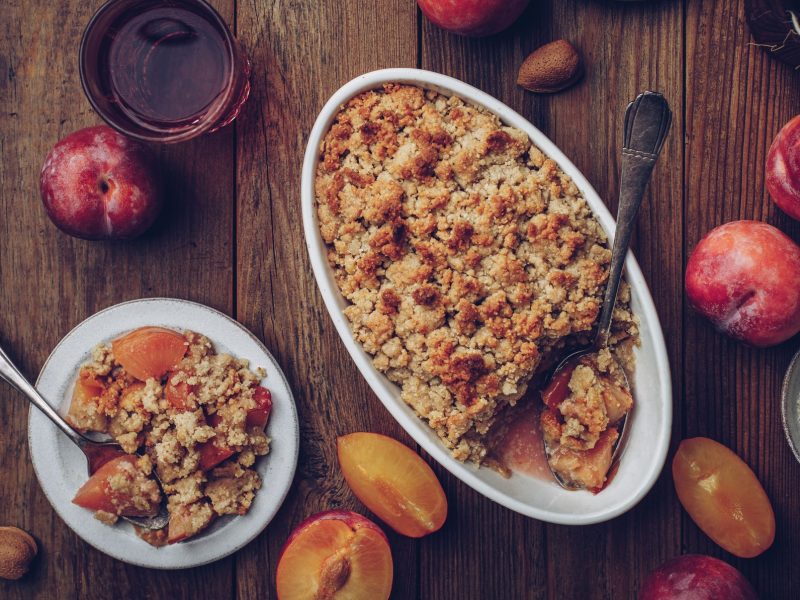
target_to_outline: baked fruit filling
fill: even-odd
[[[550,466],[562,480],[573,486],[598,491],[605,485],[612,460],[613,450],[619,436],[619,426],[633,406],[633,400],[624,374],[607,348],[596,354],[586,355],[559,370],[542,394],[544,405],[540,418],[547,457]]]
[[[314,185],[320,232],[328,248],[328,259],[340,291],[350,304],[344,310],[356,338],[373,358],[375,367],[401,388],[401,398],[425,420],[457,459],[491,463],[492,428],[501,414],[517,403],[533,376],[550,368],[567,345],[587,342],[598,316],[608,274],[611,253],[604,232],[574,182],[521,131],[504,125],[495,114],[454,97],[408,85],[391,84],[363,93],[345,103],[323,141]],[[622,285],[609,345],[625,364],[632,366],[630,348],[639,341],[636,321],[629,308],[629,289]]]
[[[123,455],[111,460],[99,468],[93,475],[79,490],[73,500],[75,504],[96,511],[96,517],[103,522],[114,524],[120,515],[131,516],[152,516],[158,513],[162,498],[158,484],[150,476],[152,472],[152,464],[147,456],[138,457],[130,455]]]
[[[133,331],[107,345],[100,345],[93,350],[93,361],[80,369],[67,419],[80,432],[96,432],[110,435],[126,453],[106,463],[91,476],[72,502],[94,511],[99,519],[112,525],[119,516],[146,516],[158,513],[164,492],[170,517],[168,530],[138,532],[142,538],[154,545],[183,541],[202,531],[219,515],[246,515],[262,482],[253,467],[257,457],[268,454],[270,441],[265,432],[272,406],[270,391],[259,384],[265,375],[262,369],[250,370],[248,362],[225,354],[216,354],[208,337],[189,331],[182,334],[168,329],[148,327]]]

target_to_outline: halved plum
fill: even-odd
[[[298,600],[317,599],[338,600],[387,600],[391,592],[393,576],[393,561],[387,538],[378,526],[368,519],[354,512],[340,510],[320,513],[308,518],[293,531],[283,549],[277,566],[276,583],[278,600]]]
[[[127,373],[143,382],[150,378],[160,378],[177,365],[183,358],[187,349],[187,342],[181,334],[169,329],[158,327],[145,327],[135,330],[117,339],[112,342],[112,351],[116,360],[120,363]]]
[[[588,450],[574,450],[559,445],[548,457],[549,466],[564,480],[580,486],[596,493],[602,490],[606,483],[613,455],[613,448],[620,434],[615,427],[610,427],[601,433],[599,438],[594,447]],[[551,418],[545,410],[542,415],[542,419]]]
[[[76,505],[95,511],[102,511],[116,515],[135,516],[152,516],[158,512],[161,500],[161,493],[156,482],[140,471],[137,466],[138,457],[133,455],[124,455],[109,461],[99,468],[78,491],[72,501]]]
[[[447,516],[448,508],[447,499],[441,485],[432,469],[421,457],[402,443],[383,435],[372,433],[352,433],[338,438],[337,447],[340,466],[349,486],[358,498],[373,512],[396,531],[406,536],[418,538],[434,532],[441,528]]]
[[[743,558],[752,558],[766,551],[774,542],[776,526],[774,513],[770,500],[755,474],[745,462],[729,448],[711,439],[699,437],[683,440],[680,444],[673,460],[672,471],[675,487],[679,500],[696,524],[715,542],[730,553]]]

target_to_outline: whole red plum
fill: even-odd
[[[800,114],[788,122],[780,131],[775,138],[768,153],[766,167],[766,183],[768,191],[776,204],[792,218],[800,220]]]
[[[685,280],[686,292],[692,307],[710,320],[723,332],[737,339],[758,347],[772,346],[790,338],[800,331],[800,248],[788,237],[773,226],[755,221],[734,221],[713,229],[698,244],[688,261]]]
[[[110,239],[132,239],[146,231],[156,219],[161,209],[161,192],[152,155],[143,144],[125,137],[107,126],[97,126],[76,131],[58,142],[48,154],[40,176],[40,192],[47,214],[57,227],[69,235],[90,240]]]
[[[685,555],[667,561],[646,578],[640,590],[639,600],[758,600],[758,596],[750,584],[738,570],[725,562],[712,557],[700,555]]]
[[[509,27],[513,22],[517,20],[528,4],[530,0],[417,0],[421,10],[430,21],[442,28],[459,34],[473,36],[485,36],[497,33]]]

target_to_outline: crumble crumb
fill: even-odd
[[[107,525],[113,525],[117,522],[119,518],[116,514],[108,512],[101,510],[95,511],[94,517],[98,520]]]

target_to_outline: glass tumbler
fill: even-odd
[[[109,125],[125,135],[149,142],[179,142],[219,129],[235,119],[250,93],[250,62],[245,52],[217,11],[204,0],[110,0],[97,11],[86,28],[80,46],[80,75],[83,88],[92,106]]]

